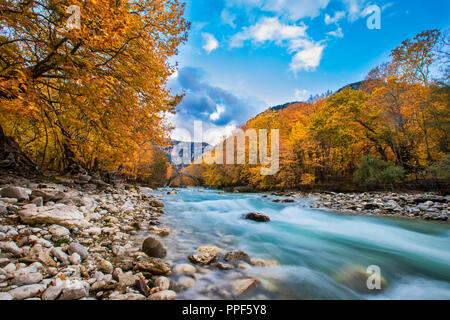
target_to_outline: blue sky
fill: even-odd
[[[173,59],[178,62],[178,71],[168,83],[174,92],[185,92],[186,96],[177,109],[179,113],[171,120],[177,127],[172,138],[187,140],[187,130],[192,134],[194,120],[202,120],[204,130],[209,129],[204,140],[215,144],[223,135],[228,134],[237,126],[271,106],[288,102],[305,100],[311,95],[323,93],[329,90],[335,91],[347,84],[362,80],[371,69],[388,59],[390,51],[407,38],[411,38],[423,30],[438,28],[445,29],[450,26],[450,0],[421,0],[417,1],[395,0],[368,1],[364,0],[187,0],[186,18],[192,23],[188,42],[180,47],[179,55]],[[381,10],[381,29],[371,29],[367,28],[367,20],[371,15],[365,10],[372,5],[377,5]]]

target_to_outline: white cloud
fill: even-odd
[[[366,1],[367,0],[342,0],[346,7],[348,14],[348,18],[351,22],[355,21],[361,17],[365,8],[364,8]]]
[[[222,23],[226,24],[232,27],[232,28],[236,28],[236,25],[234,21],[236,20],[236,15],[235,15],[231,13],[227,10],[223,10],[221,13],[221,17]]]
[[[296,100],[299,101],[307,101],[310,96],[310,92],[308,90],[304,89],[296,89],[294,95]]]
[[[335,12],[335,13],[333,17],[332,17],[328,14],[325,15],[325,19],[324,21],[327,25],[329,24],[336,23],[340,20],[344,18],[346,16],[346,12],[344,11],[339,11]]]
[[[328,32],[327,34],[338,38],[343,38],[344,36],[343,32],[341,27],[338,27],[336,30]]]
[[[225,112],[225,107],[222,105],[217,105],[216,107],[216,111],[210,115],[210,119],[214,121],[218,120],[223,112]]]
[[[231,38],[230,47],[241,47],[245,41],[251,41],[255,44],[269,42],[273,42],[278,45],[287,46],[288,50],[293,56],[290,66],[290,70],[296,73],[301,70],[310,71],[315,69],[320,63],[325,45],[320,42],[315,42],[307,37],[306,30],[308,26],[302,25],[290,25],[282,23],[277,17],[264,17],[255,24],[249,27],[244,27],[242,31],[236,34]]]
[[[203,48],[208,54],[210,53],[214,50],[218,48],[219,44],[219,43],[216,38],[212,34],[208,33],[202,33],[203,41],[204,43]]]
[[[321,10],[326,8],[330,0],[227,0],[227,6],[232,7],[239,6],[237,7],[257,8],[267,12],[275,13],[279,16],[282,16],[288,18],[293,21],[297,21],[303,18],[309,17],[313,18],[318,16]]]
[[[257,23],[249,27],[244,27],[242,31],[234,35],[231,39],[230,46],[233,47],[241,47],[245,41],[250,40],[256,43],[262,43],[268,41],[275,41],[280,44],[284,40],[289,40],[307,36],[306,35],[307,26],[301,25],[302,26],[284,24],[275,17],[264,17]]]
[[[302,48],[294,55],[290,64],[290,69],[295,73],[302,70],[311,71],[317,68],[320,64],[323,55],[323,51],[326,46],[320,42],[314,42],[306,40],[307,41],[303,41]]]

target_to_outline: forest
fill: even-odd
[[[172,95],[167,86],[168,79],[177,70],[177,65],[167,62],[178,53],[178,47],[186,41],[190,23],[183,18],[185,5],[176,0],[154,1],[38,1],[18,1],[0,0],[0,167],[20,171],[50,171],[65,172],[76,165],[92,172],[116,172],[161,186],[176,171],[168,162],[164,149],[170,144],[169,134],[173,129],[166,116],[174,113],[184,95]],[[275,175],[263,177],[260,173],[261,165],[192,165],[185,170],[213,187],[252,186],[260,189],[299,188],[303,186],[345,184],[362,187],[390,187],[399,182],[429,179],[448,180],[450,163],[449,42],[449,32],[435,29],[422,32],[413,38],[405,40],[391,52],[389,61],[373,69],[357,87],[348,86],[336,92],[310,98],[307,102],[292,103],[280,108],[269,109],[242,125],[241,129],[280,129],[280,171]],[[70,15],[67,10],[70,4],[81,8],[80,26],[76,28],[67,23]]]
[[[167,86],[167,80],[176,69],[176,65],[170,64],[168,59],[177,54],[179,45],[187,40],[188,22],[182,17],[186,6],[177,0],[151,1],[108,1],[104,0],[84,1],[77,0],[65,1],[20,1],[0,0],[0,166],[18,171],[52,171],[63,172],[76,165],[90,171],[118,171],[125,175],[159,181],[164,179],[169,164],[160,147],[167,145],[171,126],[166,120],[167,114],[175,112],[175,107],[182,97],[171,94]],[[68,6],[80,8],[79,27],[75,28],[69,23],[72,17]]]
[[[391,52],[389,61],[373,69],[361,83],[343,88],[337,92],[311,98],[308,102],[291,103],[281,108],[272,108],[250,120],[240,128],[244,129],[280,129],[280,171],[274,176],[261,176],[259,169],[262,165],[191,165],[186,171],[204,179],[207,185],[222,188],[237,186],[250,186],[264,190],[277,188],[288,189],[319,185],[345,185],[351,188],[391,188],[398,183],[430,179],[446,181],[450,176],[450,93],[448,84],[449,74],[449,33],[438,30],[427,30],[403,42]]]

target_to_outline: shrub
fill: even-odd
[[[449,179],[450,177],[450,154],[447,154],[446,156],[441,159],[441,161],[430,168],[431,173],[437,178],[442,179]]]
[[[364,187],[373,188],[378,188],[380,187],[385,188],[388,186],[392,186],[394,183],[399,182],[403,179],[405,174],[405,170],[401,167],[397,166],[392,163],[384,161],[372,156],[365,156],[361,158],[361,162],[359,168],[355,171],[354,176],[355,182]]]

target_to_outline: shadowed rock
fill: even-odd
[[[159,240],[155,238],[151,237],[148,238],[144,240],[142,247],[142,251],[148,255],[150,257],[162,258],[166,256],[167,252],[165,248]]]
[[[268,222],[270,221],[270,217],[266,215],[260,213],[254,212],[252,212],[245,215],[244,218],[248,220],[252,220],[258,222]]]

